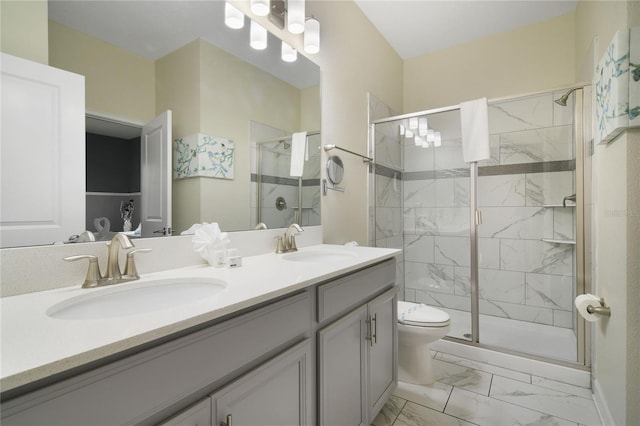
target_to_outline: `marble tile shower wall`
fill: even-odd
[[[541,239],[575,240],[574,208],[550,207],[545,205],[562,204],[563,197],[574,193],[573,106],[561,107],[553,103],[554,93],[490,105],[491,159],[480,163],[478,183],[478,202],[484,222],[479,227],[479,264],[480,312],[484,314],[568,328],[575,327],[573,310],[575,258],[573,245],[548,243]],[[465,311],[470,309],[469,171],[462,158],[459,130],[453,128],[446,132],[449,137],[440,148],[423,149],[407,144],[405,150],[403,213],[401,218],[391,206],[396,206],[399,196],[392,188],[394,180],[379,176],[379,202],[382,217],[378,227],[394,229],[401,221],[404,226],[405,299]],[[400,238],[392,234],[385,238]]]
[[[402,145],[396,124],[377,124],[374,134],[373,149],[368,153],[376,159],[375,173],[370,173],[370,199],[376,203],[370,203],[369,222],[371,227],[369,231],[369,245],[380,247],[403,249],[403,238],[402,209],[403,198],[402,169]],[[397,115],[394,111],[374,95],[369,92],[369,122]],[[403,254],[397,260],[396,283],[399,288],[399,297],[404,298],[404,265]]]

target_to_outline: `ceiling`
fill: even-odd
[[[201,38],[286,81],[299,88],[310,87],[318,83],[318,68],[300,54],[294,65],[280,60],[278,40],[272,35],[267,51],[255,51],[248,46],[248,24],[242,30],[231,30],[223,24],[224,1],[180,0],[131,1],[111,0],[49,0],[49,19],[153,60],[160,58],[197,38]],[[406,59],[492,35],[565,14],[574,11],[578,0],[354,0],[363,12],[402,58]]]
[[[288,63],[280,60],[280,44],[278,39],[269,33],[268,48],[260,52],[249,47],[249,26],[246,17],[244,28],[237,30],[229,29],[224,23],[224,1],[177,0],[48,0],[49,19],[81,32],[152,60],[158,59],[198,38],[202,39],[270,73],[300,89],[312,87],[319,83],[319,71],[318,66],[300,54],[296,62]]]
[[[403,60],[511,30],[568,13],[575,10],[577,0],[469,0],[463,1],[449,0],[354,0],[363,12]]]

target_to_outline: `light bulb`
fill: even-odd
[[[234,6],[227,2],[225,4],[225,24],[229,27],[233,29],[239,29],[244,27],[244,14]]]
[[[427,133],[426,138],[427,141],[432,142],[435,140],[435,131],[432,129],[428,129]]]
[[[288,44],[286,42],[282,41],[281,56],[282,60],[286,62],[292,62],[296,61],[297,57],[297,51],[292,47]]]
[[[304,32],[305,28],[305,4],[304,0],[288,0],[287,21],[287,27],[289,31],[294,34],[300,34]]]
[[[259,24],[254,21],[251,21],[250,36],[250,46],[257,50],[262,50],[266,49],[267,45],[267,33],[266,29]]]
[[[428,131],[427,118],[423,117],[421,117],[420,119],[419,117],[418,126],[419,132],[418,132],[420,136],[426,136]]]
[[[441,146],[442,144],[441,136],[440,132],[435,132],[434,146],[437,147]]]
[[[305,24],[304,37],[304,48],[305,52],[312,54],[318,53],[320,49],[320,24],[318,20],[312,17],[306,20]]]
[[[269,14],[270,10],[270,0],[251,0],[251,10],[255,15],[260,16],[265,16]]]

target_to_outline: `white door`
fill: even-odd
[[[9,247],[48,244],[67,240],[71,235],[78,234],[85,230],[85,99],[84,76],[2,53],[1,58],[1,97],[0,178],[0,247]]]
[[[171,145],[172,141],[171,120],[172,114],[168,109],[143,127],[141,138],[141,229],[143,237],[170,235],[171,231]]]

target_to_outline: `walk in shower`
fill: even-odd
[[[371,120],[371,153],[376,161],[371,168],[373,209],[372,241],[376,246],[403,248],[398,280],[404,300],[423,303],[446,310],[451,316],[450,339],[567,364],[589,364],[585,358],[584,325],[573,306],[575,296],[584,292],[582,210],[574,200],[582,201],[583,87],[571,91],[564,106],[558,101],[568,90],[489,100],[489,125],[491,158],[472,165],[463,162],[459,106]]]
[[[294,222],[304,226],[320,225],[320,132],[308,132],[306,137],[305,158],[302,177],[290,177],[291,153],[291,135],[282,135],[252,142],[251,199],[251,213],[250,218],[252,228],[261,223],[270,228],[285,228]]]

